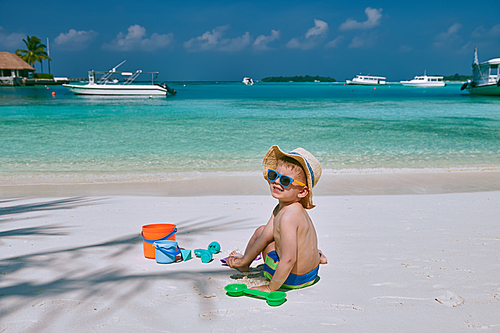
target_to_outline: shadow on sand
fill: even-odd
[[[54,300],[69,299],[91,302],[111,301],[113,308],[108,315],[124,307],[132,299],[140,297],[158,281],[181,282],[189,281],[197,292],[196,296],[200,305],[200,311],[212,307],[210,297],[204,297],[214,292],[206,280],[219,277],[228,278],[234,272],[230,269],[215,264],[216,269],[209,269],[205,266],[198,270],[179,269],[178,264],[165,265],[159,269],[154,268],[153,272],[139,273],[137,269],[127,267],[123,258],[131,258],[137,268],[138,250],[142,258],[142,239],[139,232],[106,241],[63,248],[59,248],[0,259],[0,305],[0,316],[6,316],[20,310],[33,307],[41,302],[49,302]],[[230,220],[227,216],[205,220],[187,220],[175,222],[179,229],[178,235],[198,237],[216,232],[249,228],[248,219]],[[0,216],[21,214],[27,212],[60,209],[70,209],[82,204],[88,204],[93,201],[82,198],[74,198],[30,205],[24,204],[0,209]],[[54,225],[43,226],[2,231],[0,237],[41,235],[48,236],[71,236],[68,231]],[[43,312],[44,322],[55,320],[64,314],[57,307],[47,312]],[[145,259],[143,268],[149,267],[152,262]]]

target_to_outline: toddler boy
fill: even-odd
[[[317,279],[320,263],[326,263],[327,259],[317,248],[317,235],[313,224],[305,209],[310,209],[315,207],[312,202],[312,189],[317,183],[321,175],[321,167],[319,161],[310,153],[302,148],[298,148],[289,153],[283,152],[278,146],[274,145],[267,152],[263,161],[263,173],[269,184],[272,196],[278,200],[278,204],[275,208],[267,224],[258,228],[250,239],[243,255],[233,252],[227,259],[228,266],[247,272],[251,263],[260,252],[264,260],[264,274],[270,281],[269,285],[265,285],[253,288],[269,292],[282,288],[301,288],[313,284]]]

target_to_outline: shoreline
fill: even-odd
[[[150,196],[189,197],[229,195],[233,196],[244,195],[268,195],[268,186],[259,172],[251,173],[223,175],[213,173],[194,179],[148,182],[134,182],[87,184],[16,184],[0,185],[0,198],[5,199],[9,198],[28,197],[36,198],[43,197],[78,196]],[[479,192],[500,191],[500,170],[484,170],[482,171],[450,172],[367,173],[355,173],[323,174],[320,181],[313,191],[315,196],[368,195],[380,195],[437,194]]]

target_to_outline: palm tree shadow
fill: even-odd
[[[30,203],[7,206],[8,207],[0,207],[0,217],[3,217],[0,222],[8,222],[13,221],[12,218],[7,219],[7,217],[21,214],[26,213],[60,210],[67,210],[72,209],[78,206],[98,203],[98,202],[106,199],[87,199],[83,197],[75,197],[64,199],[54,200],[46,202]],[[12,203],[21,199],[13,199],[11,200],[3,200],[0,204],[7,202]]]
[[[101,242],[50,249],[10,257],[0,256],[0,278],[3,282],[0,286],[0,313],[5,316],[21,310],[25,304],[32,304],[40,300],[57,300],[78,298],[84,301],[108,300],[114,304],[114,309],[110,313],[126,306],[129,301],[136,297],[142,297],[143,293],[159,281],[190,282],[198,293],[197,298],[201,304],[200,309],[216,305],[213,300],[202,297],[212,292],[211,287],[207,283],[208,278],[229,278],[232,270],[222,267],[210,270],[202,269],[189,270],[176,268],[142,274],[126,266],[114,264],[127,262],[127,258],[137,258],[139,250],[142,254],[140,230],[136,233],[125,235]],[[192,219],[175,222],[179,229],[178,235],[199,239],[216,232],[253,228],[246,219],[233,220],[225,216],[206,220]],[[91,200],[78,197],[31,204],[20,204],[0,208],[0,216],[9,217],[28,212],[40,212],[74,208],[80,205],[92,204],[104,199]],[[44,226],[12,229],[0,232],[0,238],[24,236],[70,236],[70,227],[52,224]],[[48,311],[45,315],[53,323],[55,317],[64,315],[59,308]],[[12,204],[15,200],[1,202]]]

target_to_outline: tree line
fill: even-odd
[[[262,79],[261,78],[261,82],[319,82],[335,82],[337,81],[333,78],[329,77],[313,76],[308,75],[304,76],[288,76],[282,77],[284,76],[274,77],[266,77]]]

